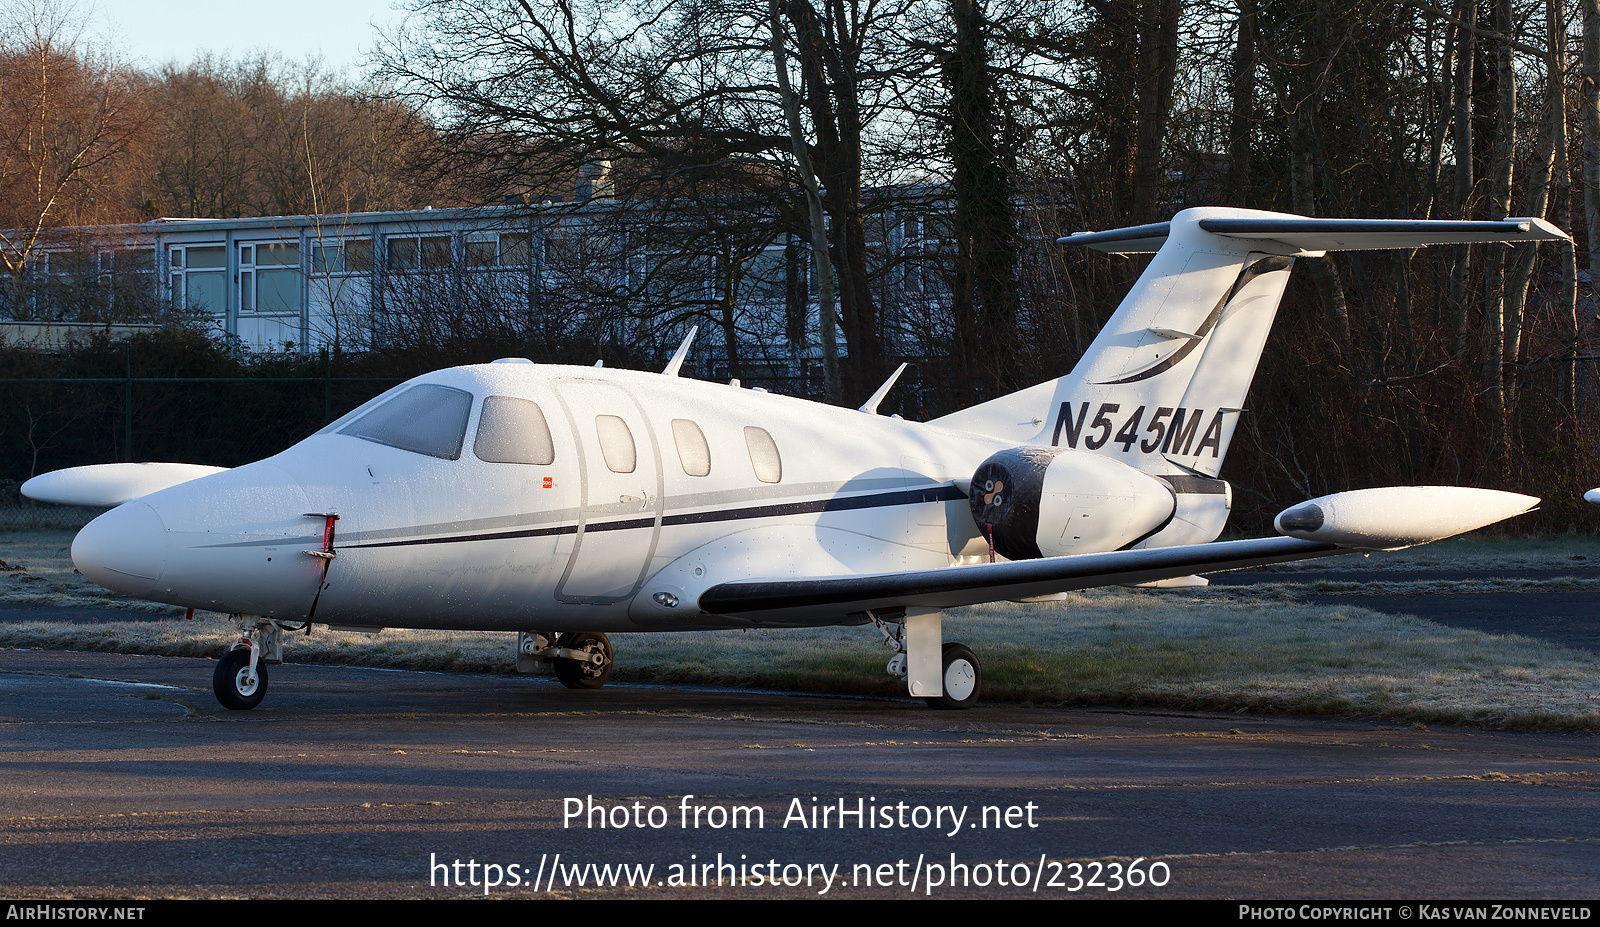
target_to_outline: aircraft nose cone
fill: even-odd
[[[152,507],[142,502],[132,501],[112,509],[93,520],[78,533],[72,545],[72,560],[79,572],[92,581],[111,590],[137,597],[145,597],[154,590],[166,567],[168,555],[168,543],[166,527]]]

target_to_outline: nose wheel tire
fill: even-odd
[[[942,653],[943,663],[942,695],[925,699],[928,705],[937,709],[965,709],[973,707],[977,703],[981,681],[980,664],[974,652],[963,644],[954,642],[944,644]]]
[[[250,649],[245,648],[230,650],[218,663],[213,676],[214,693],[223,707],[230,710],[248,710],[257,707],[263,699],[268,686],[267,665],[262,661],[257,662],[254,681],[249,678]]]
[[[561,684],[570,689],[597,689],[603,686],[610,676],[613,663],[613,650],[606,634],[595,632],[578,632],[563,636],[559,644],[561,648],[586,654],[586,659],[558,657],[553,660],[554,672]]]

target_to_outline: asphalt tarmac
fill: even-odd
[[[255,712],[224,712],[211,697],[209,660],[0,650],[0,898],[465,898],[469,897],[1124,898],[1554,899],[1592,897],[1600,876],[1600,736],[1418,727],[1344,721],[1168,712],[1053,710],[989,705],[964,713],[935,712],[913,702],[616,685],[573,693],[545,678],[491,677],[293,665],[273,667],[268,699]],[[628,865],[636,884],[595,886],[606,865]],[[754,884],[758,872],[792,884]]]
[[[1214,586],[1231,587],[1270,583],[1313,583],[1321,578],[1348,584],[1428,584],[1425,590],[1413,593],[1303,592],[1295,597],[1306,604],[1355,606],[1391,614],[1408,614],[1448,626],[1469,628],[1496,635],[1517,634],[1600,653],[1600,596],[1595,588],[1555,588],[1494,591],[1482,588],[1484,581],[1549,583],[1563,579],[1589,581],[1600,580],[1600,566],[1577,561],[1569,567],[1495,569],[1491,571],[1430,570],[1342,570],[1319,573],[1312,571],[1239,571],[1212,574],[1208,577]],[[1451,594],[1432,584],[1470,581],[1479,584],[1477,590]]]
[[[1600,735],[1496,731],[1163,711],[1073,711],[994,706],[947,714],[910,702],[612,684],[600,692],[568,692],[546,678],[487,677],[296,665],[273,667],[268,700],[254,712],[224,712],[210,694],[211,660],[0,650],[0,898],[47,898],[866,897],[1351,899],[1590,898],[1600,879]],[[1590,589],[1419,595],[1301,594],[1302,601],[1369,607],[1497,633],[1522,633],[1600,652],[1600,598]],[[105,621],[163,617],[113,609],[0,606],[0,620]],[[1433,582],[1482,576],[1344,570],[1342,582]],[[1220,585],[1300,580],[1278,571],[1213,575]],[[1503,571],[1509,579],[1547,580],[1589,571]]]

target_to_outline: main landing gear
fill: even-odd
[[[921,698],[931,707],[937,709],[967,709],[977,704],[981,683],[981,665],[971,648],[959,642],[942,642],[941,614],[939,610],[910,609],[902,617],[896,629],[891,631],[883,618],[875,614],[870,615],[888,643],[897,647],[897,652],[889,661],[887,671],[906,680],[909,694]]]
[[[282,627],[269,619],[256,619],[251,629],[246,621],[247,632],[218,663],[213,675],[213,690],[220,704],[228,710],[249,710],[259,706],[268,688],[267,663],[282,663]]]
[[[540,663],[550,663],[557,678],[568,689],[599,689],[609,679],[613,664],[613,651],[608,636],[599,632],[519,632],[517,668],[520,673],[538,673]]]

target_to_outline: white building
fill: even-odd
[[[820,343],[807,244],[755,219],[761,209],[729,209],[745,223],[693,207],[677,211],[658,203],[597,199],[586,202],[332,215],[223,219],[160,219],[141,224],[60,230],[33,262],[28,304],[19,312],[0,304],[0,315],[19,321],[146,322],[159,312],[178,310],[252,352],[313,351],[336,344],[349,351],[381,346],[421,327],[452,332],[508,324],[548,333],[551,325],[585,329],[588,342],[670,349],[690,325],[699,325],[705,356],[729,358],[747,375],[790,376],[818,360]],[[874,221],[879,301],[889,325],[926,333],[928,318],[949,303],[924,205]]]

